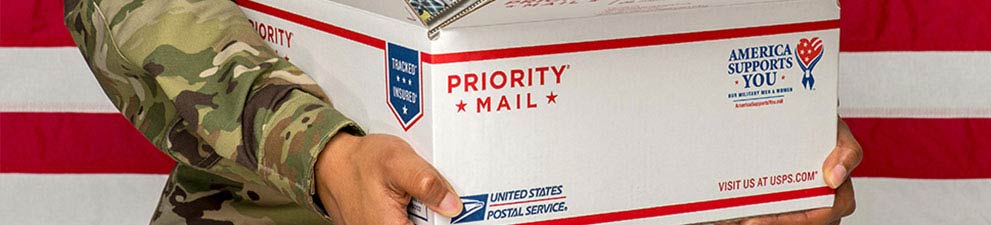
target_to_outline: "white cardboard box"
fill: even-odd
[[[822,178],[822,163],[835,144],[839,8],[834,0],[559,0],[497,0],[444,27],[424,25],[404,1],[324,0],[243,0],[239,2],[259,32],[274,48],[313,77],[334,100],[334,106],[370,132],[392,134],[405,138],[452,183],[465,202],[465,213],[453,219],[439,216],[418,205],[411,207],[411,219],[417,224],[498,224],[540,222],[551,224],[577,224],[620,221],[647,224],[685,224],[830,206],[834,197]],[[427,36],[431,28],[438,28],[433,40]]]

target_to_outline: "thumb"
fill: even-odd
[[[841,118],[838,122],[837,145],[829,155],[824,163],[823,168],[826,183],[832,188],[836,189],[847,179],[851,171],[859,165],[863,156],[863,150],[846,124]]]
[[[447,217],[453,217],[459,214],[463,207],[461,200],[447,181],[432,166],[410,150],[408,156],[396,161],[389,173],[395,186],[409,194],[425,204],[429,208]]]

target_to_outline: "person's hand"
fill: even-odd
[[[856,207],[852,183],[848,173],[858,166],[862,159],[862,149],[845,123],[840,118],[838,124],[837,145],[823,164],[824,178],[827,184],[836,190],[833,206],[829,208],[823,208],[783,214],[763,216],[746,219],[737,222],[744,225],[798,224],[806,225],[832,225],[839,224],[842,218],[853,213]]]
[[[398,224],[412,224],[407,217],[407,206],[413,196],[433,210],[445,216],[452,217],[460,213],[463,207],[459,197],[438,171],[416,154],[408,144],[397,137],[385,135],[369,135],[361,138],[342,132],[335,135],[318,157],[315,167],[316,189],[320,200],[336,225],[375,224],[391,225]]]

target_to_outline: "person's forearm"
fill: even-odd
[[[156,146],[181,163],[236,180],[261,182],[286,195],[298,203],[313,207],[313,162],[331,136],[343,128],[359,132],[355,124],[332,108],[315,82],[293,65],[281,58],[254,33],[240,9],[229,0],[187,1],[183,0],[134,1],[130,0],[83,0],[76,3],[67,0],[66,23],[73,37],[104,90],[123,115]]]

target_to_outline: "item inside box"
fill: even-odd
[[[465,1],[461,0],[408,0],[411,6],[421,20],[425,22],[430,20],[434,17],[444,12],[453,5]]]

